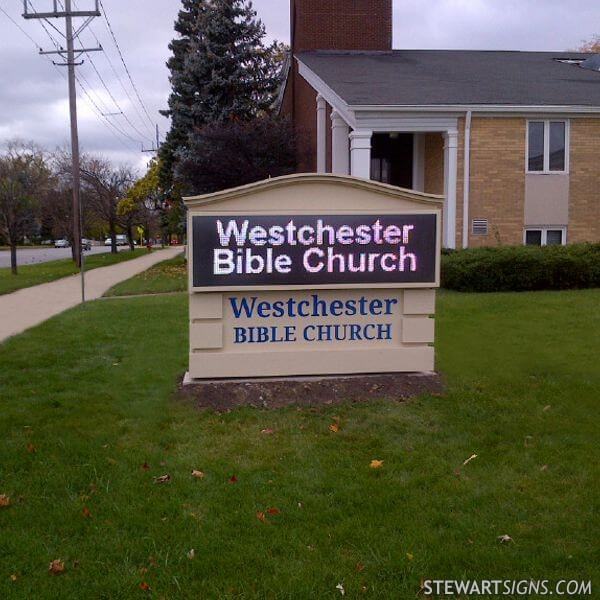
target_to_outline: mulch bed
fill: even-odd
[[[201,409],[213,409],[221,412],[244,406],[273,409],[289,406],[302,406],[306,407],[383,400],[404,401],[414,397],[425,395],[440,395],[445,391],[441,377],[437,373],[417,374],[398,373],[376,375],[277,379],[237,380],[214,380],[180,385],[177,397]]]

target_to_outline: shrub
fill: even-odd
[[[485,292],[555,290],[600,287],[600,244],[576,244],[578,245],[538,247],[529,246],[509,247],[495,247],[461,250],[442,255],[442,287],[463,292]]]

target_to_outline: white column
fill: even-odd
[[[333,110],[331,114],[332,128],[332,174],[348,175],[350,171],[349,136],[349,127],[337,111]]]
[[[326,173],[327,153],[327,134],[326,129],[327,125],[326,120],[326,100],[318,93],[316,102],[317,132],[317,173]]]
[[[370,179],[371,169],[371,142],[372,132],[367,130],[355,130],[350,134],[351,156],[351,175],[366,179]]]
[[[444,182],[445,184],[444,223],[443,247],[456,249],[456,213],[457,191],[458,148],[458,131],[454,129],[446,132],[445,137],[444,158],[445,173]]]

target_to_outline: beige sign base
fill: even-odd
[[[323,377],[271,378],[244,380],[193,380],[187,373],[179,391],[179,397],[197,407],[225,411],[238,407],[247,406],[259,408],[279,408],[287,406],[313,406],[338,404],[346,402],[354,403],[381,400],[404,401],[414,397],[425,395],[438,395],[444,392],[443,382],[437,373],[400,373]]]

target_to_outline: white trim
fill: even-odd
[[[298,65],[298,72],[316,91],[322,95],[330,106],[337,111],[348,124],[354,129],[356,128],[356,122],[352,111],[344,100],[338,95],[319,77],[310,69],[296,57]]]
[[[567,244],[567,226],[561,225],[554,226],[552,225],[546,225],[542,226],[526,226],[523,231],[523,244],[526,245],[526,235],[528,231],[541,231],[541,246],[547,246],[547,235],[548,231],[562,231],[562,244],[563,246]]]
[[[346,104],[351,110],[359,112],[366,111],[372,111],[381,113],[398,111],[409,112],[413,111],[420,112],[430,112],[434,113],[443,112],[456,112],[465,113],[465,111],[469,111],[485,113],[513,113],[517,112],[524,113],[530,113],[551,114],[555,113],[570,114],[591,114],[600,113],[600,106],[564,105],[494,105],[478,104],[466,105],[449,104],[427,105],[350,105]]]
[[[537,119],[533,118],[527,120],[526,125],[525,171],[527,175],[568,175],[570,171],[570,121],[567,119]],[[559,171],[555,170],[550,170],[549,166],[550,154],[550,123],[564,123],[565,127],[565,161],[564,170]],[[530,123],[540,123],[544,123],[544,166],[542,171],[533,171],[529,169],[529,135]]]
[[[463,225],[462,244],[463,248],[469,248],[469,234],[470,230],[469,226],[470,212],[470,167],[471,145],[471,135],[472,111],[467,111],[465,118],[464,139],[464,146],[463,197]]]

